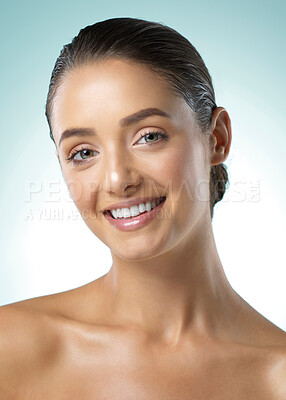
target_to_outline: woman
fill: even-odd
[[[72,197],[86,224],[110,249],[113,261],[110,271],[101,278],[81,287],[65,292],[18,302],[1,308],[1,390],[5,399],[196,399],[286,399],[286,334],[257,312],[234,291],[226,278],[216,247],[212,229],[213,206],[222,199],[228,179],[224,163],[229,153],[231,142],[231,121],[224,107],[217,107],[211,79],[205,64],[194,47],[176,31],[161,24],[132,18],[113,18],[84,28],[62,51],[53,70],[46,106],[46,114],[62,172]],[[90,254],[83,254],[82,263],[91,262],[96,269],[96,253],[90,248]]]

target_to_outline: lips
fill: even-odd
[[[113,218],[113,217],[110,211],[106,211],[104,215],[108,222],[116,229],[120,231],[127,232],[135,231],[144,227],[152,222],[160,213],[166,201],[166,197],[163,197],[163,201],[150,211],[146,211],[134,217],[124,218]],[[160,217],[155,227],[159,226],[161,220],[164,220],[164,218]]]

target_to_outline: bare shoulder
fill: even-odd
[[[16,396],[17,388],[21,387],[22,382],[32,379],[39,369],[43,368],[47,368],[54,358],[60,345],[60,336],[57,329],[57,321],[50,313],[45,312],[45,306],[42,311],[39,305],[39,300],[34,299],[6,305],[0,307],[0,387],[1,399],[6,397],[1,393],[9,393],[10,396]]]
[[[64,394],[65,384],[64,379],[58,381],[59,373],[64,374],[64,370],[69,378],[69,369],[75,368],[73,355],[74,343],[81,345],[81,323],[77,321],[80,314],[80,308],[85,310],[81,300],[86,299],[86,294],[82,295],[82,289],[77,288],[68,291],[29,299],[5,305],[0,307],[0,400],[16,400],[26,398],[38,398],[43,392],[51,394],[49,398],[56,398],[55,391],[61,385]]]
[[[282,400],[286,399],[286,334],[284,331],[277,339],[277,345],[271,346],[269,350],[270,351],[272,363],[270,368],[268,377],[269,387],[271,388],[272,398],[276,400]]]
[[[269,398],[276,400],[282,400],[286,399],[286,332],[281,329],[265,318],[265,323],[264,330],[261,326],[261,337],[263,337],[263,342],[258,344],[259,353],[263,355],[260,359],[262,365],[265,360],[267,367],[267,373],[265,376],[265,382],[266,386],[269,390]]]

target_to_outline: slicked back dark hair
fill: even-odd
[[[84,64],[88,64],[110,58],[119,58],[137,62],[146,66],[155,73],[166,80],[172,92],[184,99],[193,111],[196,119],[206,139],[212,122],[212,112],[216,107],[214,90],[212,80],[203,60],[193,45],[184,37],[175,30],[160,23],[127,17],[125,18],[113,18],[99,22],[81,29],[78,35],[71,42],[63,47],[52,72],[46,104],[46,115],[50,130],[50,136],[53,141],[52,128],[52,115],[53,101],[65,75],[75,68]],[[228,182],[228,176],[226,166],[222,164],[210,166],[210,210],[212,219],[214,205],[223,198]]]

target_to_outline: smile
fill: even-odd
[[[111,214],[114,219],[124,218],[125,219],[135,217],[146,212],[150,211],[156,207],[165,200],[165,197],[160,197],[147,202],[134,205],[128,208],[127,207],[108,210],[106,212]]]
[[[126,231],[134,230],[144,226],[153,220],[161,209],[165,203],[166,197],[161,197],[147,202],[132,206],[129,208],[125,208],[114,210],[108,210],[103,213],[106,218],[112,226],[119,230]]]

